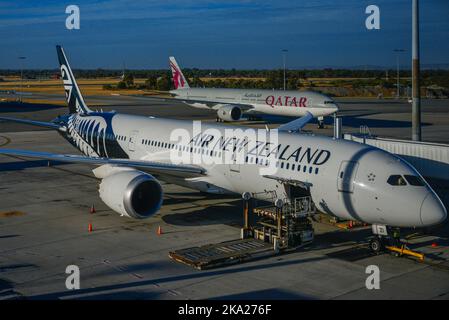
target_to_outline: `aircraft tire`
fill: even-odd
[[[376,254],[379,254],[383,249],[383,244],[381,240],[377,237],[372,239],[371,239],[369,243],[369,247],[372,252]]]

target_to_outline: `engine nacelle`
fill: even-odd
[[[241,118],[242,114],[242,112],[240,108],[236,106],[230,105],[225,105],[218,109],[217,114],[219,118],[225,121],[237,121]]]
[[[99,191],[100,197],[105,204],[114,211],[132,218],[139,219],[147,218],[155,214],[161,207],[163,199],[163,191],[159,182],[152,176],[143,172],[135,170],[127,170],[114,173],[103,178],[100,184]]]

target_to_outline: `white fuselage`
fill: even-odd
[[[186,102],[187,104],[197,108],[214,109],[218,109],[224,105],[235,105],[249,106],[253,107],[246,112],[299,117],[304,115],[308,111],[315,117],[321,117],[333,114],[338,110],[337,104],[330,98],[325,95],[313,91],[273,90],[241,89],[228,89],[222,88],[218,89],[210,88],[187,88],[169,91],[176,98],[182,100],[191,100],[192,102]],[[194,102],[196,100],[201,102]]]
[[[255,150],[235,149],[226,137],[230,136],[224,130],[235,129],[247,130],[246,127],[230,126],[202,123],[201,132],[194,129],[192,121],[173,120],[109,113],[96,113],[89,115],[72,115],[66,137],[88,156],[126,157],[137,160],[147,160],[171,163],[175,162],[175,155],[187,155],[191,161],[195,156],[197,161],[192,163],[207,170],[204,176],[187,179],[160,174],[159,179],[195,189],[213,193],[237,193],[250,192],[254,194],[274,193],[278,199],[288,198],[288,189],[284,183],[289,180],[305,183],[308,187],[313,200],[319,210],[346,219],[358,220],[368,223],[405,227],[416,227],[435,224],[445,218],[446,212],[440,200],[426,182],[419,186],[405,185],[388,185],[387,180],[393,175],[409,175],[420,177],[412,166],[395,156],[377,148],[343,140],[336,140],[328,137],[287,133],[279,133],[276,144],[261,143]],[[218,163],[211,160],[219,158],[234,159],[238,156],[245,160],[241,162]],[[189,135],[191,139],[173,140],[177,131],[181,131]],[[108,126],[108,134],[99,136],[94,130]],[[266,172],[260,170],[268,166],[275,171]],[[238,144],[240,137],[235,136],[230,139],[237,139]]]

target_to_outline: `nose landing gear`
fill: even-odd
[[[318,129],[323,129],[324,127],[324,117],[320,116],[321,117],[317,117],[318,123]]]
[[[384,247],[383,242],[381,237],[374,237],[374,238],[370,240],[369,245],[370,250],[374,253],[376,254],[380,254],[384,249]]]
[[[417,258],[421,261],[425,260],[424,259],[424,254],[414,251],[410,250],[407,246],[407,244],[401,241],[400,236],[400,228],[392,228],[382,225],[372,225],[372,231],[375,236],[371,239],[369,243],[369,247],[373,253],[377,255],[386,252],[394,253],[393,254],[398,257],[405,255],[411,256]]]

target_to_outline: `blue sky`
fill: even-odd
[[[289,49],[287,63],[290,68],[334,66],[343,67],[370,65],[383,66],[394,66],[396,61],[392,49],[403,48],[408,51],[402,55],[402,65],[409,65],[411,53],[411,0],[278,0],[274,1],[248,0],[239,1],[171,0],[97,1],[73,0],[69,1],[53,0],[28,1],[20,0],[0,0],[0,69],[20,67],[18,56],[26,56],[25,68],[57,68],[55,45],[62,43],[74,68],[111,68],[120,69],[124,60],[128,68],[166,68],[168,55],[175,55],[182,67],[215,68],[279,68],[282,64],[281,49]],[[423,64],[449,63],[449,0],[421,0],[421,59]],[[365,8],[371,4],[379,5],[381,16],[381,29],[368,31],[365,27]],[[81,13],[81,30],[66,30],[65,25],[66,16],[65,7],[71,4],[79,5]]]

